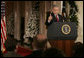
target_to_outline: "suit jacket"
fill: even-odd
[[[53,23],[53,22],[57,22],[57,20],[54,14],[55,13],[51,13],[52,17],[53,17],[51,21],[49,23],[48,20],[49,15],[50,17],[50,12],[47,12],[47,16],[46,21],[45,23],[47,27]],[[59,21],[59,22],[63,22],[63,17],[59,14],[58,13]]]

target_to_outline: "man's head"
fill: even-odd
[[[81,57],[83,56],[83,44],[80,42],[76,42],[78,43],[74,43],[72,50],[73,52],[73,56],[76,57],[76,56]]]
[[[53,5],[52,7],[52,11],[54,14],[58,14],[59,12],[59,7],[57,5]]]
[[[47,40],[45,36],[41,34],[38,34],[33,40],[33,50],[34,48],[39,49],[44,49],[45,46],[47,42]]]
[[[44,52],[43,56],[48,57],[64,57],[64,53],[60,50],[56,48],[50,48],[45,51]]]

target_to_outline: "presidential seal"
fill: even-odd
[[[61,29],[63,34],[69,34],[71,30],[71,28],[68,24],[64,24]]]

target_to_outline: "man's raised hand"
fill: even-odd
[[[50,13],[50,17],[49,15],[48,19],[50,22],[52,19],[52,15]]]

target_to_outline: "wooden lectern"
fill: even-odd
[[[77,37],[77,28],[75,23],[73,22],[54,22],[56,23],[52,23],[48,28],[47,33],[47,37],[52,47],[61,49],[62,50],[65,52],[66,56],[72,56],[72,48],[73,44]]]

